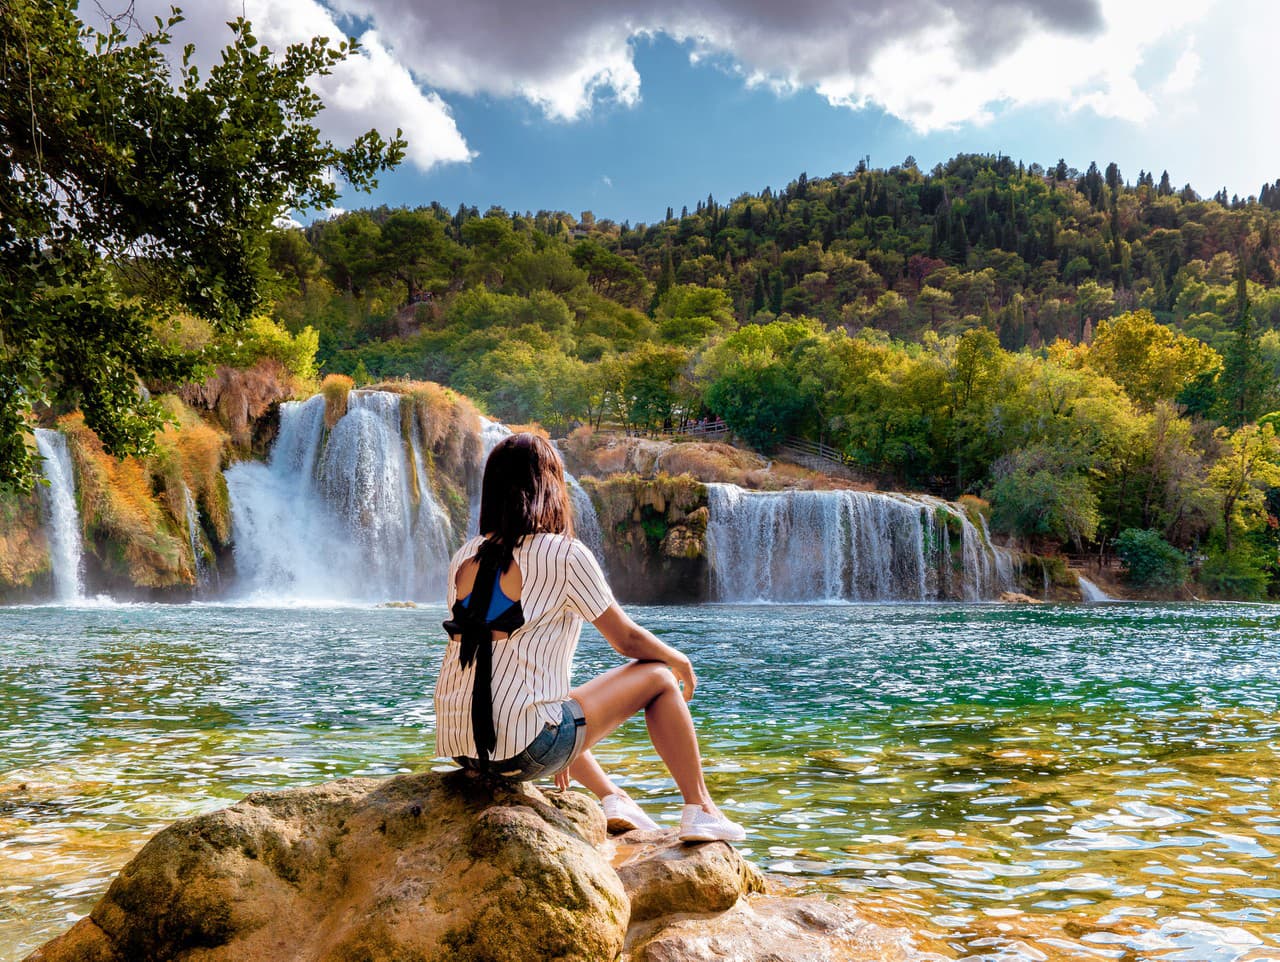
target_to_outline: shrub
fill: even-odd
[[[1184,554],[1168,542],[1156,531],[1130,528],[1123,531],[1115,540],[1116,552],[1125,568],[1125,576],[1129,583],[1137,587],[1176,588],[1184,585],[1188,572],[1188,563]]]
[[[1248,546],[1236,546],[1229,552],[1218,550],[1211,551],[1200,570],[1199,580],[1217,596],[1243,600],[1259,600],[1265,596],[1268,583],[1268,576],[1262,561]]]

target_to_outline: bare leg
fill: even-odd
[[[570,776],[600,798],[604,797],[610,794],[625,794],[610,779],[589,750],[585,750],[579,756],[569,767],[568,771]]]
[[[663,664],[656,662],[632,662],[606,672],[570,693],[581,704],[586,720],[586,746],[591,747],[640,710],[644,710],[651,741],[668,768],[687,804],[696,804],[710,812],[717,812],[703,779],[699,747],[691,716],[674,677]],[[593,786],[579,775],[579,764],[585,760],[585,754],[570,769],[570,774],[593,791]],[[580,769],[589,778],[594,777],[590,767],[600,768],[593,758]]]

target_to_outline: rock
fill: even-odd
[[[1038,605],[1046,603],[1042,599],[1038,599],[1022,593],[1010,591],[1000,593],[998,600],[1002,603],[1021,604],[1033,604]]]
[[[628,922],[628,902],[620,880],[594,846],[605,838],[604,818],[595,802],[570,792],[545,795],[530,785],[496,785],[462,772],[402,776],[388,780],[350,779],[275,793],[258,793],[227,809],[178,822],[155,836],[120,873],[86,919],[30,956],[28,962],[265,962],[466,962],[527,962],[551,958],[587,962],[618,957]]]
[[[731,910],[715,915],[687,915],[673,919],[660,919],[633,927],[628,936],[627,962],[824,962],[893,962],[938,958],[914,950],[909,933],[879,926],[859,918],[849,904],[813,898],[767,897],[738,902]]]
[[[730,908],[744,895],[764,891],[764,877],[725,842],[686,844],[679,841],[674,830],[660,832],[632,832],[622,837],[613,864],[630,900],[632,924],[671,914],[720,912]]]

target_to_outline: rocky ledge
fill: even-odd
[[[728,959],[744,962],[807,962],[918,958],[906,933],[880,928],[858,919],[847,904],[769,895],[761,875],[724,842],[684,846],[670,832],[630,833],[618,840],[607,840],[603,813],[590,797],[574,792],[542,792],[531,785],[493,785],[466,773],[405,775],[388,780],[350,779],[274,793],[256,793],[230,808],[178,822],[156,835],[118,875],[90,915],[28,957],[27,962],[532,962],[555,959],[570,962],[693,962]]]

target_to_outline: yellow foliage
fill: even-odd
[[[230,444],[230,437],[176,397],[168,396],[161,400],[176,423],[168,425],[157,435],[156,451],[148,458],[148,466],[152,474],[162,483],[166,505],[172,518],[180,528],[186,525],[185,484],[221,544],[229,544],[231,533],[230,500],[222,470]]]
[[[1181,334],[1158,322],[1149,310],[1124,313],[1099,322],[1092,345],[1080,355],[1091,368],[1110,377],[1124,388],[1131,398],[1148,408],[1159,400],[1173,400],[1183,388],[1201,375],[1218,371],[1222,366],[1222,358],[1215,350],[1197,339]]]

